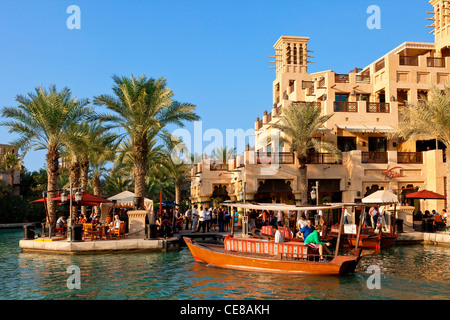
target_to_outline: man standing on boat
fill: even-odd
[[[282,233],[279,229],[278,231],[278,227],[276,224],[274,227],[275,231],[276,229],[275,234],[275,243],[284,243],[284,238]]]

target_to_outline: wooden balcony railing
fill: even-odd
[[[390,107],[389,103],[377,102],[367,102],[366,111],[368,113],[389,113],[390,111]]]
[[[347,74],[335,74],[335,82],[338,83],[349,83],[349,75]]]
[[[357,102],[349,102],[335,101],[334,104],[334,111],[337,112],[358,112],[358,107]]]
[[[318,83],[318,88],[326,88],[325,83],[325,79],[324,77],[320,79]]]
[[[385,60],[383,59],[379,61],[375,64],[375,72],[376,72],[384,68],[385,66]]]
[[[271,152],[257,152],[257,156],[256,163],[259,164],[272,164],[276,163],[281,164],[295,164],[294,153],[290,152],[277,152],[279,153]]]
[[[360,75],[356,75],[356,83],[366,84],[370,84],[370,75],[366,75],[358,74]]]
[[[427,67],[445,67],[445,59],[443,58],[427,57]]]
[[[308,89],[314,86],[314,82],[312,81],[308,81],[302,80],[302,88],[303,90]]]
[[[213,162],[214,163],[210,163],[210,171],[227,171],[228,169],[228,165],[227,163]]]
[[[342,164],[342,160],[337,160],[332,154],[328,153],[315,153],[309,152],[307,158],[307,163],[312,164]]]
[[[421,152],[397,152],[397,163],[423,163],[423,153]]]
[[[361,154],[362,158],[362,163],[388,163],[387,152],[367,152],[363,151]]]
[[[399,65],[414,66],[418,66],[418,57],[416,56],[399,56]]]

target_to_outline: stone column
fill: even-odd
[[[129,224],[128,228],[129,230],[129,234],[126,238],[139,239],[144,239],[145,237],[145,218],[147,215],[147,211],[143,210],[132,210],[134,211],[129,211],[127,212],[129,220],[128,222]]]

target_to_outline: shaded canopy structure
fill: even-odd
[[[90,193],[82,191],[81,194],[81,201],[75,201],[75,192],[72,196],[72,201],[73,205],[84,206],[100,206],[100,204],[105,203],[113,203],[110,200],[90,194]],[[59,205],[66,205],[70,203],[70,196],[68,196],[66,201],[65,202],[61,202],[61,194],[56,197],[49,200],[53,201],[58,202]],[[30,203],[35,204],[43,204],[48,200],[47,196],[39,199],[30,202]]]
[[[105,221],[107,216],[111,210],[113,210],[116,208],[134,208],[134,203],[135,193],[128,191],[124,191],[107,199],[111,202],[100,205],[101,210],[101,214],[100,221]],[[144,210],[151,212],[153,211],[153,200],[144,197]]]
[[[387,190],[379,190],[375,192],[362,199],[361,202],[367,204],[396,204],[399,202],[398,197],[396,194],[391,191]]]
[[[406,198],[413,199],[440,199],[445,200],[446,198],[446,196],[435,192],[424,189],[413,193],[411,193],[406,195]]]
[[[163,201],[157,205],[161,205],[161,207],[175,207],[180,205],[171,201],[165,200],[167,201]]]

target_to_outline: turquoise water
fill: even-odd
[[[450,248],[430,246],[397,246],[385,250],[380,254],[365,256],[358,267],[355,276],[339,277],[321,277],[261,274],[215,268],[194,262],[188,249],[184,246],[179,252],[163,253],[116,254],[88,255],[59,255],[35,253],[23,253],[17,244],[23,236],[23,229],[0,230],[0,300],[47,300],[58,299],[81,300],[140,300],[145,299],[160,300],[239,299],[281,300],[320,299],[342,300],[355,299],[361,300],[390,299],[424,300],[450,299]],[[80,289],[68,289],[67,280],[71,274],[67,273],[67,268],[73,265],[80,267],[81,284]],[[366,272],[370,265],[378,265],[380,272],[380,289],[369,289],[367,285],[371,273]]]

